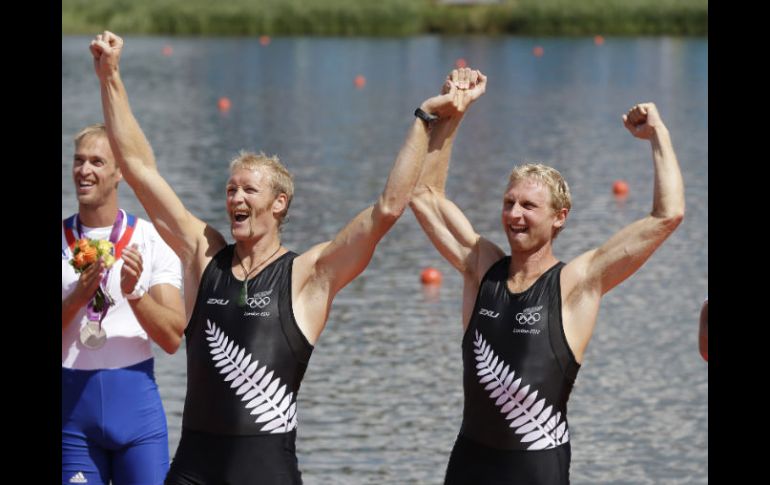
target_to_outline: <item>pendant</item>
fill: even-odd
[[[80,342],[87,348],[94,350],[101,348],[106,342],[106,333],[98,321],[90,321],[80,330]]]
[[[247,287],[247,283],[244,279],[244,282],[239,295],[238,304],[239,307],[245,307],[247,303],[248,294]]]

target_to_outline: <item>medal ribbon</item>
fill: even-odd
[[[137,219],[134,215],[126,213],[120,208],[112,228],[109,240],[113,244],[116,260],[120,258],[123,249],[131,238],[135,228]],[[107,293],[106,286],[111,268],[105,272],[99,285],[105,297],[105,301],[101,312],[95,310],[95,304],[96,292],[87,305],[86,310],[88,320],[94,322],[98,321],[101,330],[101,324],[106,315],[110,305],[106,298]],[[78,233],[78,239],[84,237],[81,220],[76,214],[64,221],[65,231],[65,237],[72,253],[76,240],[73,232],[75,225]],[[127,220],[126,229],[118,242],[121,229],[124,213]]]

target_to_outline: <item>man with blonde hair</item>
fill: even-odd
[[[86,127],[76,135],[72,172],[78,203],[78,212],[62,221],[62,483],[119,484],[136,483],[155,485],[161,484],[169,466],[167,422],[154,377],[154,361],[150,341],[154,341],[168,353],[177,352],[186,321],[181,293],[181,265],[179,259],[160,237],[152,224],[118,208],[118,186],[122,176],[110,147],[105,126],[97,124]],[[107,261],[99,259],[78,275],[70,261],[84,239],[110,241],[115,249]],[[111,297],[111,303],[96,295],[98,289]]]
[[[275,216],[278,218],[279,230],[281,229],[292,200],[294,192],[293,177],[276,156],[269,157],[262,152],[258,154],[242,150],[237,157],[232,160],[230,166],[230,172],[241,169],[256,171],[264,169],[270,173],[270,185],[273,195],[277,197],[281,193],[286,194],[287,199],[285,208]]]
[[[559,172],[549,166],[530,164],[514,168],[502,198],[501,223],[510,247],[510,254],[476,232],[459,208],[444,195],[452,142],[464,112],[438,120],[431,133],[429,153],[410,205],[435,247],[463,276],[462,322],[465,333],[462,343],[464,371],[464,418],[447,467],[445,484],[492,483],[569,484],[570,443],[566,415],[567,401],[595,325],[602,296],[634,273],[676,228],[684,216],[684,192],[681,174],[668,132],[653,103],[636,104],[622,117],[625,127],[636,137],[651,142],[655,182],[652,213],[617,232],[599,247],[586,252],[566,264],[553,255],[553,240],[565,225],[571,206],[569,189]],[[463,68],[450,76],[459,86],[470,88],[486,81],[482,73]]]
[[[274,159],[249,155],[239,157],[232,165],[226,188],[226,205],[234,244],[228,244],[222,234],[190,213],[157,170],[152,150],[132,113],[118,69],[123,40],[106,31],[91,42],[91,49],[101,86],[104,114],[111,142],[122,171],[162,235],[185,263],[185,298],[190,321],[186,331],[188,386],[184,409],[181,439],[166,484],[254,484],[301,483],[295,450],[297,418],[297,394],[314,345],[325,326],[334,296],[367,267],[377,244],[405,210],[426,155],[431,120],[452,115],[465,106],[466,91],[451,86],[422,103],[393,166],[384,189],[377,202],[354,217],[333,239],[316,245],[299,255],[282,247],[278,230],[294,192],[283,167]]]

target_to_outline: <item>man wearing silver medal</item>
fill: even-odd
[[[62,483],[116,484],[127,483],[161,484],[169,467],[166,418],[154,378],[151,339],[170,354],[178,349],[186,322],[181,293],[181,265],[179,259],[163,241],[150,223],[118,208],[118,184],[122,180],[103,125],[90,125],[76,135],[72,174],[78,200],[78,212],[62,221]],[[99,247],[112,248],[110,256],[99,257],[87,240]],[[77,259],[90,252],[90,266]],[[79,275],[74,268],[85,268]]]

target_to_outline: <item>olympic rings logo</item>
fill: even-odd
[[[247,298],[247,303],[249,307],[253,309],[257,307],[261,309],[268,305],[271,301],[269,296],[258,297],[260,298],[253,297]]]
[[[517,313],[515,317],[517,322],[522,325],[528,324],[533,325],[541,320],[541,316],[539,312],[529,313],[523,313],[519,312],[521,313]]]

